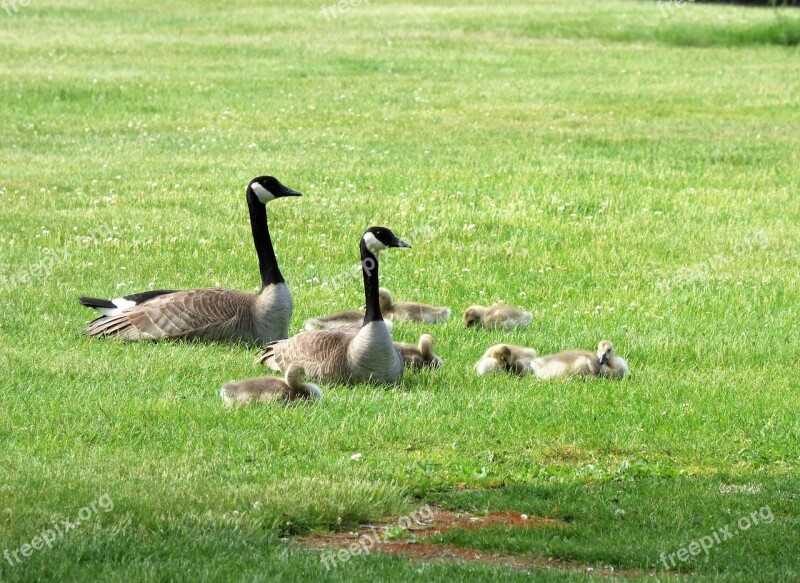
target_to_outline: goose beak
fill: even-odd
[[[411,246],[398,238],[396,238],[392,245],[393,247],[404,248],[411,248]]]
[[[281,197],[284,196],[301,196],[303,195],[299,192],[284,186],[283,187],[283,188],[277,195]]]
[[[604,353],[605,354],[600,355],[599,360],[599,364],[602,365],[606,364],[608,360],[608,355]]]

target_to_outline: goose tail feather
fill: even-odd
[[[256,364],[263,364],[269,368],[276,371],[282,371],[276,360],[275,348],[283,341],[274,341],[269,343],[268,343],[256,360]]]
[[[103,308],[113,309],[117,307],[112,301],[103,299],[88,297],[80,297],[78,301],[83,306],[96,309]]]
[[[95,309],[105,316],[115,316],[127,309],[137,305],[137,301],[129,299],[125,297],[117,298],[110,300],[88,297],[79,297],[79,302],[84,306]]]

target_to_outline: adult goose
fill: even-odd
[[[286,340],[272,342],[265,348],[259,360],[274,370],[285,371],[292,363],[303,366],[308,377],[321,382],[348,383],[372,382],[379,383],[389,383],[397,381],[403,373],[404,363],[394,344],[381,312],[379,296],[378,252],[391,247],[407,248],[411,246],[396,237],[389,228],[382,227],[371,227],[365,231],[360,240],[361,265],[366,299],[366,310],[362,325],[352,325],[330,330],[305,331]]]
[[[255,341],[262,345],[270,341],[287,337],[292,311],[292,300],[290,292],[279,269],[268,228],[266,204],[276,198],[301,195],[269,175],[252,179],[247,188],[246,197],[262,283],[261,293],[255,294],[216,288],[204,288],[180,291],[168,290],[151,291],[108,300],[85,297],[78,299],[82,305],[96,309],[103,315],[88,324],[85,329],[88,335],[98,337],[110,336],[132,341],[172,339],[232,340]]]

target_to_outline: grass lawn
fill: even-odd
[[[326,18],[319,2],[120,2],[31,0],[0,11],[0,369],[5,377],[0,417],[0,550],[17,551],[65,519],[82,522],[46,547],[0,561],[1,581],[221,581],[225,580],[428,581],[531,580],[529,571],[477,563],[420,562],[373,552],[326,570],[318,553],[299,546],[295,535],[334,531],[404,515],[423,505],[480,513],[506,510],[565,521],[564,527],[459,529],[440,535],[437,542],[477,550],[557,559],[570,568],[532,571],[538,581],[584,580],[588,568],[614,567],[636,580],[790,581],[800,579],[800,341],[800,48],[800,12],[674,2],[666,16],[655,2],[577,0],[566,2],[364,0]],[[217,391],[228,380],[263,374],[253,346],[178,343],[134,344],[88,339],[79,332],[93,314],[76,302],[80,295],[114,297],[147,289],[217,286],[256,291],[259,279],[243,194],[249,178],[270,173],[305,195],[269,205],[270,224],[281,267],[294,295],[293,333],[310,317],[364,304],[356,245],[365,227],[385,224],[414,249],[383,253],[381,277],[395,297],[451,306],[455,316],[443,327],[398,323],[393,337],[409,342],[430,331],[445,365],[440,371],[407,373],[396,388],[325,386],[321,405],[225,409]],[[472,365],[489,344],[504,341],[535,347],[541,354],[594,346],[606,337],[633,370],[623,383],[476,377]],[[463,329],[459,315],[468,304],[499,301],[526,307],[536,314],[531,328],[508,333]],[[669,556],[728,528],[730,536],[669,566]]]

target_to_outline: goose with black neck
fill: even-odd
[[[403,361],[392,341],[391,333],[381,313],[379,290],[379,266],[378,253],[388,248],[407,248],[411,246],[402,241],[387,227],[371,227],[364,232],[359,243],[366,307],[362,324],[327,330],[305,331],[289,339],[269,343],[258,360],[274,370],[283,371],[291,364],[302,365],[309,377],[320,382],[357,383],[363,382],[390,383],[398,381],[403,374]]]
[[[262,290],[257,294],[218,288],[203,288],[179,291],[171,290],[159,290],[130,295],[111,300],[83,297],[79,300],[82,305],[98,310],[102,315],[85,326],[86,334],[97,337],[115,337],[132,341],[146,340],[187,339],[257,342],[262,345],[274,340],[287,338],[292,312],[292,297],[278,266],[268,227],[266,204],[277,198],[302,195],[271,176],[260,176],[250,181],[246,193],[253,239],[258,259]]]

